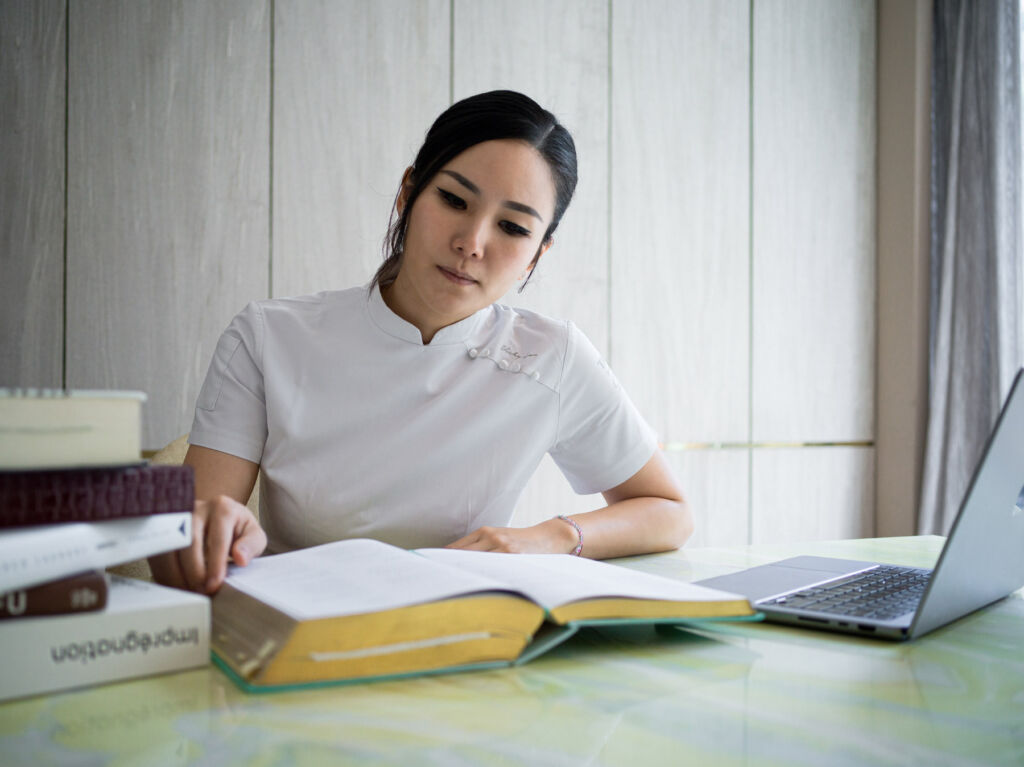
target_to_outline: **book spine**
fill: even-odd
[[[176,604],[157,604],[134,610],[119,612],[107,610],[70,616],[55,616],[0,623],[0,643],[10,662],[0,664],[0,700],[4,700],[203,666],[209,662],[209,603],[202,600],[191,600]]]
[[[103,572],[94,570],[30,588],[12,591],[0,595],[0,620],[47,615],[67,614],[102,610],[107,603],[108,585]]]
[[[174,512],[143,517],[99,522],[87,522],[29,527],[0,532],[0,593],[28,587],[65,577],[85,570],[98,569],[185,547],[191,543],[191,512]]]
[[[192,467],[183,465],[152,465],[109,469],[0,472],[0,528],[82,521],[96,521],[191,510],[194,503],[194,477]]]

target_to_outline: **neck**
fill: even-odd
[[[416,327],[419,331],[424,345],[429,345],[438,331],[448,323],[431,322],[423,319],[422,313],[413,312],[401,299],[401,291],[394,291],[396,280],[388,284],[379,286],[382,299],[389,309],[402,319]]]

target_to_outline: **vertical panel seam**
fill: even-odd
[[[70,131],[69,126],[70,104],[70,0],[65,1],[65,58],[64,149],[64,201],[62,256],[62,307],[61,372],[61,388],[68,389],[68,345],[67,341],[68,329],[68,231],[69,193]]]
[[[749,0],[748,23],[748,399],[747,404],[748,426],[748,443],[753,445],[754,391],[754,198],[754,92],[755,70],[754,66],[755,20],[754,0]],[[748,453],[747,544],[753,544],[753,509],[754,487],[753,464],[754,455],[752,446]]]
[[[449,106],[454,103],[454,89],[455,69],[454,65],[455,55],[455,0],[449,0]]]
[[[874,227],[874,263],[875,272],[873,317],[875,325],[874,332],[874,358],[872,433],[873,441],[879,441],[880,401],[881,384],[880,373],[882,366],[882,334],[880,316],[882,303],[879,277],[882,272],[881,254],[882,230],[882,218],[879,211],[881,169],[880,168],[882,131],[880,123],[882,95],[881,44],[882,3],[876,3],[874,32],[875,40],[875,74],[874,78],[875,128],[874,181],[873,187],[875,216]],[[871,517],[872,537],[876,537],[879,526],[880,508],[878,486],[879,468],[878,449],[873,454],[872,468],[874,485],[872,492],[873,507]],[[917,64],[917,50],[915,45],[912,49],[914,55],[913,62]],[[916,81],[916,65],[913,70]],[[918,225],[915,219],[912,226]],[[916,134],[916,119],[914,129]]]
[[[275,0],[270,0],[268,76],[269,76],[268,135],[268,252],[267,275],[267,298],[273,297],[274,213],[274,140],[275,80],[276,4]]]
[[[606,187],[606,345],[608,364],[614,368],[613,353],[613,287],[612,283],[613,265],[613,251],[612,236],[613,218],[612,213],[613,207],[613,148],[612,144],[613,134],[613,14],[613,0],[607,0],[606,18],[607,28],[606,111],[606,134],[607,156]]]

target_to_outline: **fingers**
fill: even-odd
[[[446,547],[456,549],[510,553],[568,553],[576,546],[577,538],[573,528],[560,520],[549,520],[540,524],[525,528],[492,527],[484,526],[451,543]]]
[[[446,548],[459,549],[473,549],[474,545],[478,543],[480,535],[478,529],[465,536],[447,545]]]
[[[447,546],[449,548],[480,551],[515,552],[522,551],[517,544],[517,530],[508,528],[481,527]]]
[[[209,501],[196,501],[193,512],[192,525],[192,541],[191,545],[176,552],[180,572],[184,582],[183,588],[197,592],[204,593],[204,586],[206,578],[206,566],[204,544],[206,533],[207,518],[209,514]]]
[[[244,565],[264,551],[267,542],[265,534],[248,508],[225,495],[208,501],[196,501],[193,512],[193,539],[191,545],[181,550],[151,558],[150,563],[155,580],[165,585],[210,594],[218,589],[226,577],[229,552],[237,564]]]
[[[229,553],[236,564],[245,565],[266,548],[266,536],[253,515],[247,507],[228,497],[222,496],[213,501],[206,523],[205,552],[206,573],[203,587],[206,593],[214,593],[223,582],[227,574],[227,566]]]
[[[253,515],[246,517],[241,525],[236,526],[235,542],[231,548],[231,557],[235,564],[245,566],[255,557],[262,553],[265,549],[267,544],[267,536]]]
[[[205,532],[203,590],[211,594],[217,590],[226,576],[229,551],[234,538],[235,516],[237,512],[231,507],[232,500],[222,497],[212,502],[214,505],[208,518]]]

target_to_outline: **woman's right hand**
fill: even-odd
[[[209,594],[215,593],[226,578],[228,557],[237,565],[245,565],[263,552],[267,544],[267,537],[253,513],[244,505],[224,494],[208,500],[196,500],[192,520],[193,538],[191,546],[148,558],[156,582],[169,586]]]

